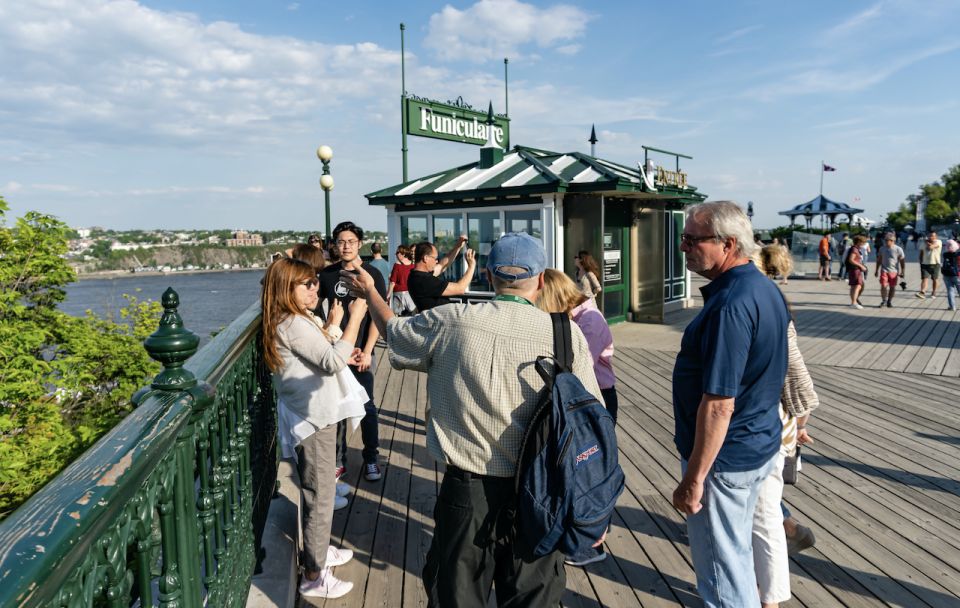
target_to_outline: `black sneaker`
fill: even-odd
[[[381,472],[380,468],[377,463],[367,463],[365,466],[365,471],[364,475],[367,481],[375,481],[381,479]]]
[[[893,307],[892,300],[888,300],[886,304],[886,305],[888,308],[892,308]]]

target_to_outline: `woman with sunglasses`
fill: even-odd
[[[285,457],[295,457],[301,483],[302,550],[301,561],[304,574],[299,593],[306,596],[330,598],[341,597],[352,589],[353,584],[333,577],[332,568],[352,559],[352,551],[333,548],[329,543],[337,487],[334,475],[338,421],[349,419],[357,426],[365,413],[366,393],[346,367],[352,356],[360,324],[366,314],[366,301],[358,298],[349,304],[350,319],[342,331],[338,326],[344,312],[342,306],[332,305],[325,326],[312,314],[318,302],[316,270],[309,263],[294,259],[279,259],[268,268],[261,293],[263,359],[271,371],[278,398],[278,417],[281,445]]]

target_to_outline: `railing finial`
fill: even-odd
[[[152,388],[164,390],[180,390],[192,388],[197,382],[193,373],[183,368],[184,362],[197,351],[200,337],[183,327],[183,322],[177,310],[179,303],[179,296],[171,287],[163,293],[161,300],[164,310],[157,330],[144,341],[144,346],[151,358],[163,364],[164,368],[151,383]]]

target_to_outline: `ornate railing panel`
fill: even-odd
[[[277,467],[275,411],[270,376],[259,358],[259,305],[252,306],[193,357],[199,338],[182,327],[176,293],[169,289],[163,296],[164,312],[159,328],[144,344],[151,356],[165,365],[151,385],[135,394],[133,412],[0,525],[0,607],[50,606],[68,608],[148,606],[191,608],[202,606],[244,606],[259,554],[260,537],[275,484]]]

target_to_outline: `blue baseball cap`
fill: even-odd
[[[546,269],[546,255],[541,241],[525,233],[507,233],[494,244],[487,258],[486,268],[495,276],[508,280],[517,280],[529,278],[538,275]],[[503,267],[514,267],[526,269],[524,271],[516,274],[502,271]]]

